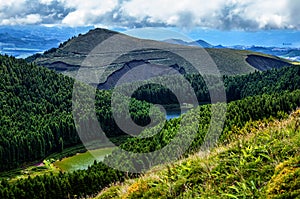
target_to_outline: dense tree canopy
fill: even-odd
[[[0,198],[59,198],[76,198],[76,196],[81,196],[93,195],[108,185],[114,182],[123,180],[127,177],[133,177],[137,175],[131,175],[109,168],[102,163],[98,163],[85,170],[68,173],[54,174],[19,180],[13,184],[9,184],[6,180],[2,180],[0,187]],[[257,120],[270,117],[280,118],[285,116],[287,112],[291,111],[300,105],[300,89],[290,93],[286,92],[281,94],[267,95],[246,98],[246,99],[229,103],[225,125],[220,141],[225,142],[233,136],[237,132],[236,128],[241,127],[251,120]],[[146,152],[160,149],[171,141],[179,127],[178,123],[185,118],[192,121],[197,122],[201,121],[196,138],[193,142],[186,154],[197,151],[201,145],[209,124],[210,116],[210,105],[201,106],[178,119],[168,121],[161,132],[155,136],[149,139],[143,139],[133,138],[124,143],[121,147],[129,151],[140,152]],[[151,164],[155,164],[157,162],[128,162],[128,160],[121,157],[118,160],[114,159],[119,164],[131,167],[137,164],[146,168]],[[187,127],[187,131],[194,126],[192,122]],[[108,155],[105,161],[112,161]],[[158,163],[161,158],[168,158],[157,156]],[[177,140],[179,146],[181,140]],[[113,152],[118,154],[118,151]],[[171,154],[175,152],[170,151]]]
[[[52,152],[59,151],[64,147],[71,146],[80,142],[72,116],[72,92],[74,80],[46,69],[32,65],[8,56],[0,56],[0,63],[0,153],[0,170],[5,170],[17,167],[26,162],[41,159]],[[224,77],[227,95],[230,102],[227,106],[227,110],[225,123],[219,142],[229,142],[232,136],[237,133],[237,129],[243,127],[247,122],[271,117],[280,118],[300,106],[299,74],[299,67],[295,66],[290,68],[278,69],[265,72],[257,72],[249,75],[234,77]],[[126,177],[132,177],[136,176],[114,170],[101,163],[97,163],[85,170],[73,172],[47,175],[18,180],[12,184],[3,179],[0,184],[0,198],[76,198],[94,194],[108,185],[117,181],[122,181]],[[210,123],[212,105],[201,105],[178,118],[166,122],[160,132],[150,138],[130,138],[119,146],[123,149],[137,153],[153,151],[163,148],[174,138],[182,121],[186,121],[185,131],[187,136],[192,129],[198,132],[186,154],[192,153],[200,149],[204,139]],[[108,136],[117,136],[123,134],[116,124],[112,116],[110,105],[112,91],[97,91],[95,103],[97,118]],[[155,85],[150,85],[149,88],[142,88],[133,95],[138,99],[146,99],[151,102],[166,104],[170,103],[168,96],[162,97],[168,91]],[[131,116],[135,122],[141,125],[150,123],[148,115],[151,106],[147,103],[131,99],[131,104],[130,108],[132,112]],[[192,84],[201,102],[210,102],[202,77],[190,75],[186,77]],[[130,162],[122,157],[112,160],[108,157],[105,161],[115,161],[119,164],[130,167],[137,165],[146,168],[159,162],[167,157],[158,156],[154,162]],[[144,130],[143,134],[153,134],[158,126]],[[89,120],[88,115],[82,114],[79,119],[84,123]],[[120,108],[119,113],[122,117],[122,102],[127,100],[120,99]],[[178,139],[176,143],[180,146],[184,140]],[[96,133],[92,129],[89,136],[93,137]],[[221,108],[225,104],[216,104]],[[119,154],[118,149],[113,154]],[[196,123],[200,125],[194,129]],[[152,86],[158,88],[153,90]]]
[[[290,67],[286,67],[279,69],[273,69],[263,72],[255,72],[250,74],[237,76],[223,76],[224,85],[220,85],[221,81],[215,81],[216,77],[209,75],[204,76],[192,74],[185,75],[185,77],[192,86],[200,104],[206,104],[210,103],[209,89],[211,90],[216,89],[220,89],[221,86],[225,86],[226,93],[228,102],[241,99],[250,96],[276,93],[286,90],[292,91],[300,88],[300,66],[292,66]],[[148,84],[146,80],[141,87],[133,94],[134,98],[158,104],[176,104],[177,102],[176,98],[173,93],[169,89],[158,84]],[[163,82],[168,81],[179,95],[184,95],[188,92],[182,89],[182,84],[183,86],[182,78],[176,78],[176,76],[171,80],[164,77],[157,78],[156,82]],[[131,90],[132,85],[128,84],[124,85],[124,89]],[[207,85],[208,81],[211,86],[208,90]]]
[[[1,56],[0,59],[0,149],[0,171],[17,167],[21,164],[27,162],[41,159],[53,152],[60,151],[64,147],[72,146],[81,142],[77,133],[72,115],[72,93],[74,80],[70,78],[56,73],[47,69],[26,63],[25,61],[6,56]],[[118,127],[113,120],[110,106],[111,91],[99,91],[96,92],[96,98],[95,102],[97,116],[103,129],[108,137],[118,136],[124,134]],[[149,104],[131,99],[130,107],[133,120],[142,125],[148,124],[149,120],[148,113],[150,106]],[[86,123],[89,119],[84,115],[80,115],[82,123]],[[121,114],[123,110],[119,109],[116,114]],[[120,100],[120,102],[125,102],[125,100]],[[98,132],[89,132],[92,134]]]

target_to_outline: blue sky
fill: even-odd
[[[182,33],[193,39],[203,39],[215,45],[219,44],[226,45],[234,45],[239,44],[246,45],[255,44],[253,45],[279,46],[283,43],[291,43],[295,46],[300,46],[298,41],[300,25],[300,2],[297,0],[282,0],[278,1],[270,0],[215,0],[211,1],[203,0],[182,0],[180,1],[168,0],[65,0],[0,0],[0,26],[9,25],[9,26],[24,25],[53,26],[64,26],[75,27],[90,26],[106,28],[117,30],[127,30],[148,27],[159,27],[177,31]]]
[[[275,46],[280,47],[287,46],[296,47],[300,47],[300,32],[296,30],[281,29],[273,30],[263,30],[251,32],[242,31],[238,31],[234,30],[235,31],[209,30],[204,30],[200,28],[198,30],[197,28],[187,34],[193,39],[200,38],[205,38],[206,41],[214,45],[222,44],[223,45],[245,45],[268,46]]]
[[[187,41],[192,41],[202,39],[209,43],[213,45],[222,45],[226,46],[241,45],[251,46],[253,45],[257,46],[280,47],[300,47],[300,31],[296,30],[283,29],[265,30],[254,31],[232,30],[222,30],[202,28],[198,28],[196,27],[190,30],[183,30],[179,28],[170,27],[166,28],[146,28],[129,30],[115,29],[116,31],[120,31],[132,36],[149,39],[161,40],[165,40],[170,38],[179,39]]]

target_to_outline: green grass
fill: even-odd
[[[57,160],[60,160],[64,158],[73,156],[77,154],[78,153],[84,153],[87,151],[86,147],[91,150],[96,149],[107,148],[111,147],[111,145],[110,143],[104,144],[106,143],[99,144],[99,141],[95,141],[88,143],[86,143],[86,145],[81,144],[74,146],[66,148],[61,152],[57,152],[50,155],[45,159],[48,161],[53,162]],[[124,136],[114,137],[115,138],[110,138],[110,141],[118,145],[126,140],[129,136],[125,135]]]
[[[49,162],[45,160],[44,159],[43,164],[41,163],[40,162],[41,166],[27,166],[23,168],[20,168],[5,172],[0,173],[0,179],[6,179],[10,181],[11,182],[13,182],[19,179],[26,178],[29,176],[33,177],[35,176],[47,174],[52,173],[58,173],[59,171]]]
[[[290,62],[294,65],[300,65],[300,62]]]
[[[59,160],[53,163],[54,166],[60,170],[70,172],[78,170],[87,169],[88,167],[89,166],[93,164],[96,159],[97,161],[98,162],[103,160],[103,159],[106,155],[111,153],[114,148],[100,148],[102,149],[98,149],[77,154],[77,155],[71,157],[65,158],[60,161]]]
[[[96,47],[97,43],[90,41],[95,41],[100,42],[105,40],[115,33],[108,30],[98,29],[71,40],[65,45],[54,52],[46,54],[33,61],[39,65],[54,68],[59,71],[62,72],[62,69],[67,70],[62,73],[70,76],[75,77],[78,68],[86,58],[89,53]],[[103,58],[100,56],[95,56],[93,60],[95,62],[94,66],[88,69],[103,74],[99,82],[104,82],[108,76],[117,70],[123,67],[124,63],[134,60],[148,60],[152,63],[168,66],[174,65],[175,63],[184,68],[188,73],[192,72],[192,73],[196,72],[193,66],[185,60],[165,50],[158,50],[150,51],[146,49],[134,52],[125,53],[126,49],[122,56],[112,62],[114,63],[108,67],[103,65],[99,66],[97,64],[102,63]],[[220,72],[224,75],[233,75],[250,73],[255,71],[256,69],[247,62],[246,59],[248,55],[256,55],[277,60],[279,58],[269,55],[248,51],[228,49],[216,49],[208,48],[204,50],[211,56],[198,57],[198,56],[189,57],[194,62],[209,62],[211,57],[217,65]],[[195,47],[180,46],[171,44],[148,40],[142,40],[130,37],[127,37],[128,42],[125,47],[130,51],[135,48],[136,42],[140,43],[141,42],[150,43],[153,49],[174,49],[183,48],[186,50],[191,51],[193,55],[195,51]],[[215,74],[215,71],[209,66],[200,71],[206,74]],[[76,67],[62,67],[56,62],[60,62]],[[290,61],[279,59],[288,62]]]
[[[300,198],[300,158],[300,111],[296,111],[287,119],[280,121],[267,120],[249,123],[242,129],[240,134],[234,141],[227,145],[220,145],[213,150],[210,154],[198,153],[172,164],[156,167],[138,179],[128,180],[121,184],[114,185],[102,191],[96,198],[223,198]]]

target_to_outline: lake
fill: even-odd
[[[179,118],[181,115],[182,114],[186,113],[189,109],[183,109],[182,112],[179,108],[179,110],[175,110],[167,111],[166,115],[166,119],[168,120],[176,118]]]
[[[60,161],[55,161],[54,166],[63,171],[71,172],[73,171],[86,169],[95,162],[93,161],[97,159],[97,162],[103,161],[104,157],[107,155],[111,154],[112,150],[113,151],[114,147],[110,147],[112,148],[103,148],[92,150],[93,155],[88,151],[84,153],[79,153],[73,156],[65,158]],[[178,110],[167,111],[166,118],[168,120],[180,117],[180,115],[185,113],[190,109],[183,109],[182,111]]]
[[[84,153],[79,153],[76,155],[66,158],[65,158],[60,161],[56,161],[53,165],[63,171],[67,171],[70,172],[78,170],[86,169],[89,167],[87,166],[93,165],[95,159],[98,162],[102,161],[106,155],[111,154],[112,150],[113,152],[114,147],[110,147],[112,148],[104,148],[93,150],[92,151],[93,155],[88,151]]]

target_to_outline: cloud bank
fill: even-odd
[[[278,1],[270,0],[215,0],[211,1],[203,0],[183,0],[175,3],[173,0],[101,0],[32,0],[0,0],[0,25],[46,24],[50,25],[55,24],[67,26],[84,26],[93,25],[107,27],[121,27],[125,28],[144,27],[177,27],[189,29],[195,27],[202,27],[225,30],[243,30],[278,29],[300,29],[300,24],[299,20],[300,14],[300,2],[293,0],[282,0]]]

